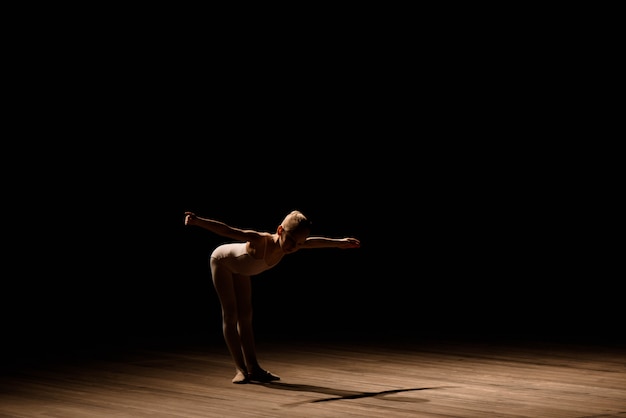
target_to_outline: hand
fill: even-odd
[[[195,213],[187,211],[185,213],[185,225],[189,225],[193,223],[196,218],[196,217]]]
[[[358,239],[354,238],[344,238],[344,243],[341,248],[360,248],[360,242]]]

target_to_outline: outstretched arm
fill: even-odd
[[[192,212],[185,212],[185,225],[194,225],[202,228],[219,235],[240,241],[249,241],[253,242],[261,237],[268,235],[268,233],[260,232],[253,230],[246,230],[230,226],[224,223],[219,221],[201,217]]]
[[[350,237],[344,238],[332,238],[317,236],[308,237],[304,243],[301,248],[338,248],[342,249],[355,248],[360,248],[360,242],[358,239]]]

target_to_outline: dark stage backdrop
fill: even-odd
[[[225,239],[183,225],[185,209],[241,227],[272,231],[291,209],[302,209],[313,221],[315,234],[359,237],[363,247],[355,250],[326,249],[302,251],[286,257],[277,267],[253,278],[256,331],[259,338],[420,338],[436,336],[602,340],[621,340],[618,280],[613,269],[618,253],[601,238],[613,219],[611,199],[563,164],[555,164],[557,154],[540,159],[532,152],[514,154],[511,149],[487,155],[473,147],[419,147],[380,143],[369,148],[359,143],[311,143],[301,159],[288,159],[290,147],[278,145],[268,153],[208,144],[184,144],[132,155],[115,150],[103,162],[86,158],[79,164],[64,163],[38,177],[36,182],[11,201],[13,213],[6,218],[10,239],[3,285],[3,347],[13,353],[52,353],[85,348],[221,339],[220,311],[208,268],[208,254]]]
[[[254,280],[255,321],[258,335],[385,338],[459,335],[465,338],[518,336],[602,340],[623,339],[621,285],[624,275],[620,243],[622,155],[610,142],[617,111],[603,95],[614,90],[608,66],[579,65],[580,45],[568,50],[557,27],[538,23],[529,34],[527,15],[514,13],[521,25],[509,19],[475,19],[446,9],[444,13],[422,11],[420,25],[370,24],[371,19],[350,19],[356,26],[327,27],[327,39],[293,27],[295,36],[259,37],[207,37],[203,25],[176,24],[170,17],[156,27],[120,29],[117,37],[81,36],[69,30],[65,39],[39,38],[23,70],[6,119],[15,124],[4,149],[3,215],[2,347],[12,353],[32,351],[39,356],[74,348],[221,338],[219,305],[209,277],[207,256],[222,240],[203,231],[183,228],[185,209],[238,226],[272,231],[289,210],[300,208],[312,218],[316,233],[334,236],[352,235],[362,239],[361,250],[298,252]]]

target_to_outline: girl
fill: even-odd
[[[213,283],[220,301],[222,312],[223,335],[235,365],[236,375],[231,381],[239,385],[251,381],[267,382],[281,379],[280,377],[262,368],[257,360],[252,325],[251,277],[277,265],[285,255],[305,248],[360,248],[360,241],[355,238],[331,238],[319,236],[310,236],[311,224],[307,217],[299,211],[294,210],[285,217],[274,233],[236,228],[219,221],[200,217],[192,212],[185,212],[185,225],[194,225],[236,241],[218,246],[209,257]]]

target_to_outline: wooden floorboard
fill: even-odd
[[[24,361],[20,365],[3,371],[0,377],[0,417],[56,417],[60,418],[133,417],[178,417],[182,418],[231,417],[458,417],[520,417],[537,418],[626,417],[626,347],[620,344],[599,344],[547,343],[523,341],[395,341],[328,342],[268,340],[257,344],[262,366],[281,376],[281,380],[273,383],[236,385],[230,383],[235,371],[223,343],[203,343],[172,347],[147,346],[90,353],[46,361]]]

